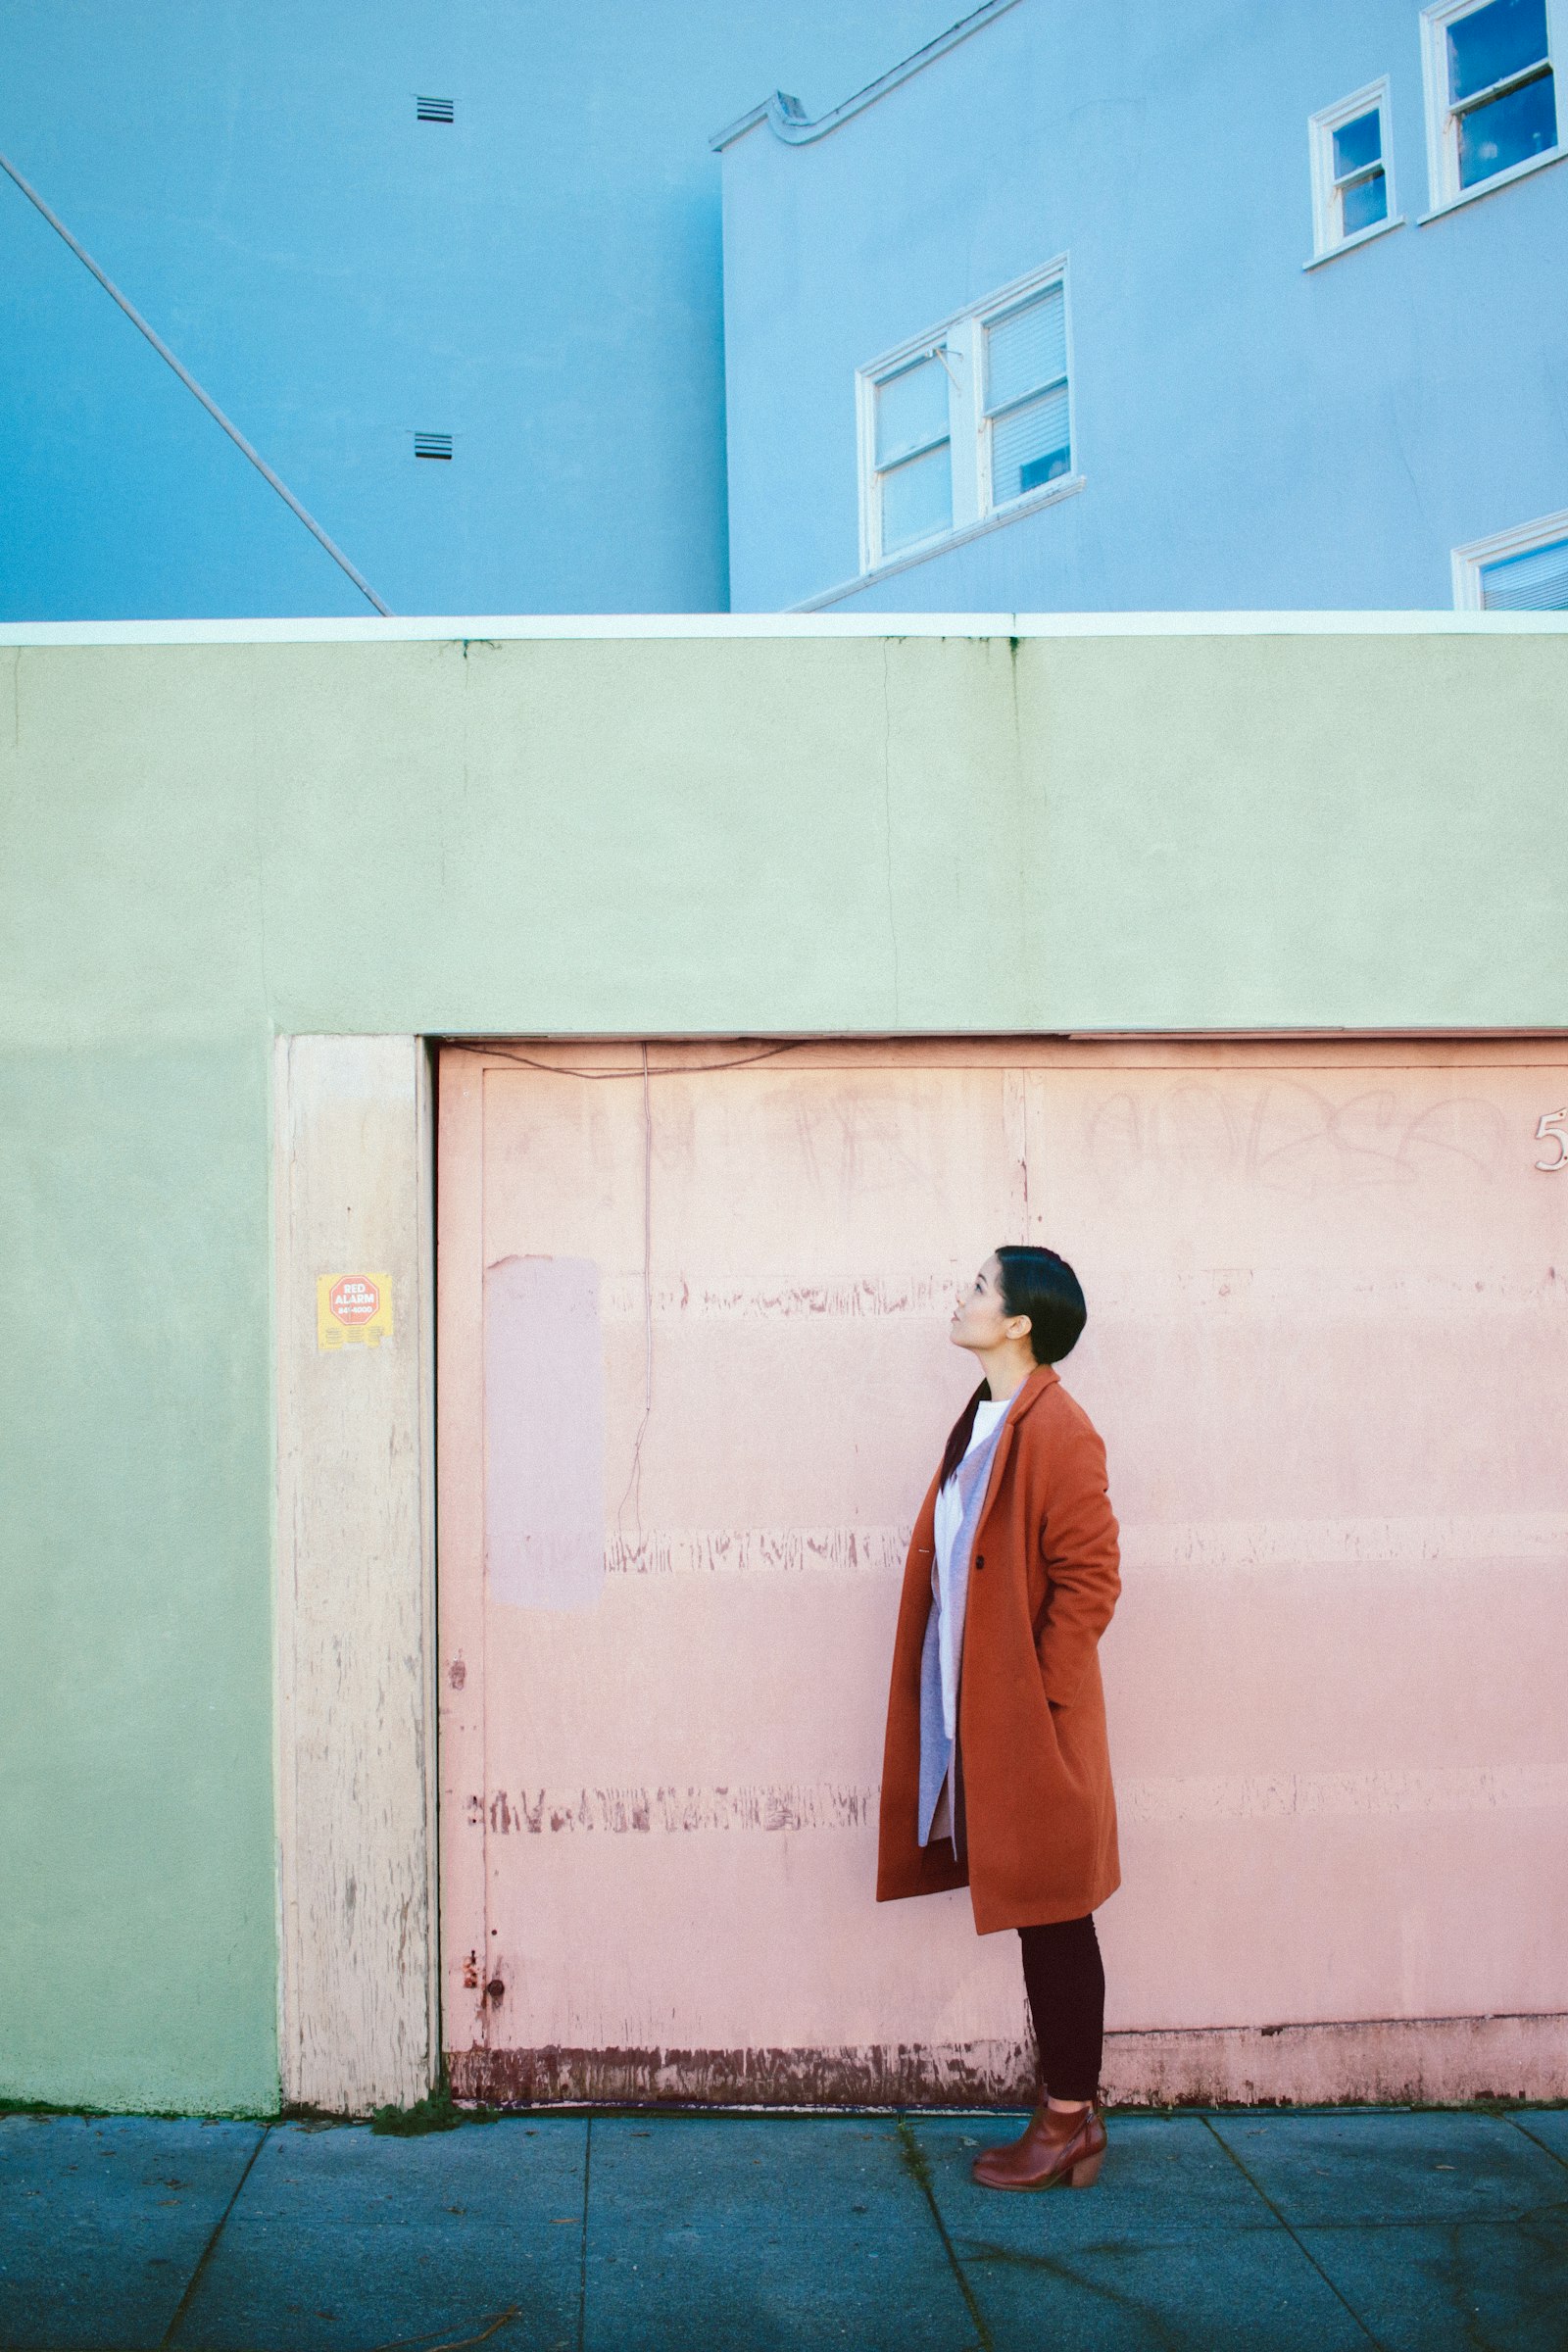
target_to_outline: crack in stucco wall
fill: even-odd
[[[270,1030],[272,1023],[272,997],[270,967],[270,948],[267,898],[267,855],[263,828],[262,786],[264,763],[259,760],[254,762],[252,786],[252,815],[259,928],[259,952],[264,1016]],[[258,738],[259,691],[253,687],[250,702],[251,730],[253,743]]]
[[[893,1027],[901,1027],[899,945],[894,892],[891,777],[891,727],[890,644],[884,639],[881,646],[882,657],[884,718],[883,758],[884,839],[887,900],[892,966],[893,998]]]

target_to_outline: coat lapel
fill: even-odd
[[[978,1545],[988,1513],[1000,1490],[1001,1480],[1011,1451],[1017,1426],[1051,1387],[1058,1384],[1059,1376],[1053,1365],[1040,1365],[1029,1377],[1010,1403],[991,1466],[986,1494],[975,1528],[974,1544]]]

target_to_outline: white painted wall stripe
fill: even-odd
[[[1477,1562],[1568,1564],[1568,1515],[1553,1512],[1497,1515],[1211,1522],[1144,1522],[1121,1528],[1123,1570],[1231,1572],[1309,1565],[1421,1567]],[[902,1574],[911,1531],[910,1525],[857,1527],[664,1529],[641,1537],[608,1538],[604,1565],[611,1576],[800,1574],[897,1576]]]
[[[1166,1825],[1231,1821],[1373,1817],[1554,1809],[1568,1807],[1568,1765],[1372,1771],[1314,1775],[1294,1774],[1136,1779],[1117,1787],[1118,1813],[1123,1822]]]
[[[910,1531],[901,1527],[762,1529],[662,1530],[642,1537],[612,1537],[606,1546],[606,1573],[620,1576],[798,1574],[809,1572],[897,1578],[902,1576]]]
[[[452,615],[347,618],[278,618],[0,623],[0,647],[47,648],[100,646],[456,643],[526,641],[853,638],[1001,638],[1502,636],[1568,635],[1568,614],[1431,612],[1326,612],[1011,613],[831,613]]]
[[[1123,1566],[1139,1569],[1200,1568],[1209,1570],[1264,1569],[1294,1565],[1434,1565],[1453,1561],[1568,1561],[1568,1515],[1550,1512],[1494,1515],[1211,1522],[1148,1522],[1122,1528]]]
[[[1117,1808],[1123,1825],[1170,1826],[1321,1818],[1338,1820],[1568,1809],[1568,1764],[1300,1775],[1292,1774],[1131,1779],[1117,1786]],[[870,1785],[787,1785],[698,1788],[498,1788],[467,1797],[466,1826],[501,1836],[821,1832],[876,1829],[880,1788]]]
[[[1150,1269],[1097,1280],[1092,1307],[1095,1327],[1189,1316],[1197,1306],[1215,1314],[1265,1318],[1273,1308],[1290,1315],[1293,1324],[1373,1320],[1388,1314],[1451,1319],[1461,1286],[1466,1317],[1547,1312],[1560,1315],[1568,1298],[1568,1280],[1555,1274],[1529,1281],[1482,1262],[1462,1285],[1438,1274],[1370,1268],[1356,1271],[1342,1287],[1325,1285],[1302,1299],[1298,1275],[1242,1268]],[[822,1321],[908,1318],[947,1322],[961,1279],[952,1271],[831,1282],[782,1281],[696,1285],[656,1281],[650,1294],[656,1322],[811,1319]],[[605,1277],[600,1305],[605,1322],[642,1322],[648,1310],[640,1275]],[[1568,1059],[1568,1049],[1543,1058],[1543,1065],[1562,1081]]]

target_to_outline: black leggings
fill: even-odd
[[[1098,2094],[1102,2041],[1104,1976],[1093,1916],[1020,1929],[1025,1984],[1039,2051],[1043,2094],[1068,2100],[1089,2100]]]

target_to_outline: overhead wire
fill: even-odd
[[[486,1040],[466,1039],[452,1041],[466,1051],[470,1051],[555,1075],[564,1075],[591,1081],[625,1078],[658,1078],[681,1074],[697,1074],[748,1066],[799,1049],[807,1040],[790,1040],[746,1055],[719,1060],[649,1066],[647,1047],[643,1048],[643,1062],[635,1066],[593,1069],[547,1061]]]
[[[227,416],[46,202],[4,154],[0,152],[0,168],[8,175],[251,464],[269,483],[380,615],[391,617],[389,608],[379,599],[363,575],[267,462]]]

